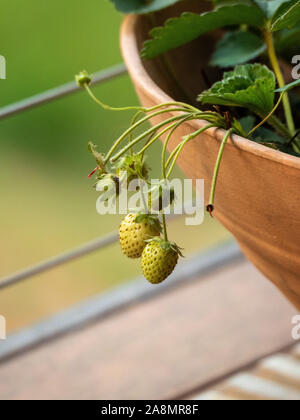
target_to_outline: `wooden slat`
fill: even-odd
[[[229,399],[242,400],[300,400],[300,360],[295,355],[296,348],[290,351],[290,354],[280,353],[262,360],[256,367],[233,376],[222,383],[215,386],[215,387],[192,398],[199,400],[225,400]]]
[[[19,356],[0,365],[0,399],[160,399],[181,397],[220,378],[292,343],[290,328],[295,309],[248,263],[243,261],[228,266],[202,278],[198,281],[182,284],[162,295],[129,307],[81,330],[74,332]]]

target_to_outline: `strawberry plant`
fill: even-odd
[[[106,154],[100,154],[93,145],[89,146],[98,164],[91,175],[95,174],[97,181],[109,191],[120,184],[123,172],[129,180],[136,179],[148,183],[149,171],[145,162],[145,154],[158,139],[165,137],[161,158],[161,180],[153,191],[148,191],[149,201],[156,202],[156,208],[161,216],[161,223],[157,216],[140,213],[127,215],[120,226],[120,242],[124,254],[131,258],[141,258],[143,274],[153,284],[159,283],[171,274],[181,253],[180,248],[168,239],[164,205],[161,199],[163,190],[168,188],[166,182],[171,176],[178,157],[186,144],[211,127],[217,127],[225,130],[214,170],[207,211],[213,216],[216,186],[225,145],[231,135],[236,134],[279,151],[300,157],[300,143],[299,132],[296,127],[299,121],[295,120],[289,96],[290,91],[300,86],[300,80],[286,85],[280,64],[294,49],[294,41],[300,38],[300,0],[215,0],[211,11],[199,14],[187,11],[180,16],[167,20],[163,26],[153,28],[150,32],[150,39],[145,42],[141,52],[142,57],[149,60],[187,43],[213,30],[222,29],[224,33],[212,53],[211,65],[226,69],[221,80],[217,81],[206,91],[194,93],[201,106],[197,107],[189,103],[175,101],[161,104],[148,108],[140,107],[113,108],[102,103],[93,93],[90,87],[91,77],[84,71],[76,77],[79,85],[84,87],[93,100],[103,108],[115,111],[131,110],[136,112],[127,130],[119,136]],[[150,13],[177,2],[173,0],[112,0],[118,10],[127,13]],[[167,145],[175,131],[184,121],[205,120],[207,124],[187,137],[186,136],[167,158]],[[145,126],[152,118],[172,112],[177,112],[153,127]],[[140,127],[145,127],[140,134],[135,134]],[[168,191],[173,202],[172,191]]]

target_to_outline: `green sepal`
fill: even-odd
[[[149,169],[145,161],[145,157],[140,154],[128,154],[123,156],[118,160],[114,166],[114,169],[118,172],[116,173],[122,172],[126,172],[128,179],[128,183],[132,180],[137,178],[141,179],[146,180],[148,179]]]
[[[145,214],[141,212],[139,212],[136,217],[134,221],[136,223],[148,223],[152,226],[156,228],[158,232],[162,233],[162,228],[161,223],[158,217],[150,214]]]
[[[163,238],[159,237],[154,237],[145,241],[148,243],[153,242],[157,242],[164,251],[168,251],[171,250],[178,254],[179,256],[184,258],[184,254],[183,256],[182,251],[183,248],[179,247],[175,242],[167,241]]]
[[[88,150],[94,157],[97,163],[101,168],[104,167],[104,155],[101,153],[97,151],[97,146],[91,142],[89,142],[88,145]]]

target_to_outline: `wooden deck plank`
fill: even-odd
[[[295,356],[296,347],[285,353],[278,353],[261,360],[256,366],[251,369],[230,377],[225,381],[218,384],[213,388],[194,396],[193,395],[188,399],[205,400],[225,400],[229,399],[242,400],[300,400],[300,360]]]
[[[242,261],[228,266],[196,281],[181,285],[162,295],[129,307],[96,323],[20,355],[0,365],[0,399],[159,399],[174,398],[187,394],[193,390],[232,372],[293,342],[291,335],[291,318],[297,312],[269,282],[264,279],[249,263]]]

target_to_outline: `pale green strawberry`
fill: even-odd
[[[143,251],[146,245],[146,241],[155,236],[159,235],[161,230],[159,219],[155,216],[149,215],[136,214],[130,213],[125,217],[121,223],[119,230],[119,235],[120,243],[123,253],[130,258],[137,258],[141,257]]]
[[[144,250],[142,254],[142,267],[143,273],[145,277],[150,283],[155,284],[161,283],[163,281],[172,273],[177,264],[179,255],[181,255],[179,247],[175,244],[164,240],[160,238],[155,238],[149,241]]]

